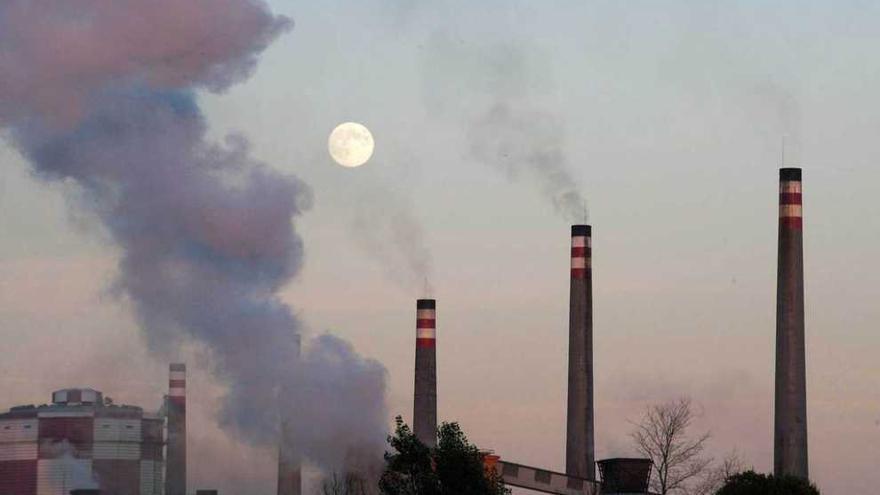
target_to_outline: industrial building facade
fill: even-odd
[[[163,476],[164,418],[144,412],[140,407],[105,404],[102,392],[90,389],[68,389],[54,392],[50,405],[13,407],[8,412],[0,414],[0,495],[68,495],[71,490],[101,486],[101,493],[119,495],[161,495],[163,491]]]

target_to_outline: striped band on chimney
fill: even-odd
[[[587,272],[591,270],[591,239],[589,226],[572,226],[571,251],[571,279],[585,279],[587,276]]]
[[[169,377],[169,396],[173,401],[186,403],[186,377],[185,364],[173,364],[170,366]]]
[[[785,227],[802,230],[802,220],[803,219],[801,169],[782,169],[780,173],[780,191],[779,212],[780,224]]]
[[[436,311],[434,301],[424,300],[420,300],[417,309],[417,332],[416,339],[417,347],[422,348],[434,348],[436,343]]]
[[[417,303],[416,348],[415,354],[413,432],[425,445],[432,446],[436,445],[437,405],[436,346],[436,301],[432,299],[419,299]]]

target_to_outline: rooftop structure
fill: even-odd
[[[7,495],[68,495],[72,490],[101,488],[103,492],[148,495],[162,495],[164,419],[135,406],[115,405],[99,391],[87,388],[72,388],[53,392],[51,404],[17,406],[0,415],[0,493]]]

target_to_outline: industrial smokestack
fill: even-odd
[[[432,299],[418,299],[417,304],[417,321],[414,398],[413,431],[417,438],[430,447],[436,446],[437,412],[436,375],[436,301]]]
[[[802,213],[802,172],[800,168],[781,168],[780,173],[780,203],[779,210],[776,344],[775,416],[774,441],[774,473],[778,475],[791,475],[807,479],[808,472],[805,359],[804,303]]]
[[[280,430],[281,438],[279,444],[277,481],[277,495],[302,495],[302,478],[301,471],[302,457],[298,450],[294,448],[293,442],[295,442],[293,426],[291,422],[295,420],[295,412],[287,409],[281,411],[282,416]],[[301,354],[301,338],[296,335],[296,349],[297,357]]]
[[[283,423],[281,428],[282,440],[279,447],[277,495],[301,495],[302,491],[301,468],[301,456],[292,449],[290,444],[291,438],[291,429],[287,420]]]
[[[167,405],[167,443],[165,495],[186,495],[186,475],[187,471],[186,460],[186,365],[182,363],[170,364],[169,371],[169,391]]]
[[[570,307],[569,334],[568,389],[566,451],[566,474],[595,481],[593,389],[592,331],[592,283],[591,260],[591,225],[572,225],[571,232]]]

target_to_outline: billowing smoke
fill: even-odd
[[[352,228],[355,241],[367,254],[382,267],[389,278],[403,288],[410,291],[415,291],[426,297],[431,296],[432,256],[425,238],[421,222],[414,215],[412,206],[406,199],[386,189],[369,191],[358,198]]]
[[[277,292],[298,273],[303,261],[303,244],[291,221],[311,206],[310,188],[295,177],[282,174],[252,159],[245,138],[233,135],[220,144],[206,140],[206,125],[194,92],[200,89],[220,91],[249,75],[258,54],[292,22],[271,14],[261,0],[13,0],[0,3],[0,124],[7,128],[10,141],[45,179],[76,184],[84,207],[102,224],[121,252],[117,290],[131,300],[148,345],[160,352],[192,339],[210,352],[214,375],[229,387],[219,420],[233,435],[254,445],[277,446],[280,411],[297,411],[292,433],[297,450],[325,468],[333,468],[357,451],[380,453],[385,431],[384,391],[385,371],[379,363],[359,357],[348,344],[326,335],[300,346],[300,323]]]
[[[71,124],[88,112],[89,100],[111,86],[121,87],[139,82],[150,88],[176,89],[199,86],[218,91],[247,76],[255,66],[257,55],[281,32],[291,25],[290,19],[272,16],[259,0],[120,0],[111,2],[98,0],[9,0],[0,4],[0,118],[16,121],[37,117],[57,123],[63,121]]]

